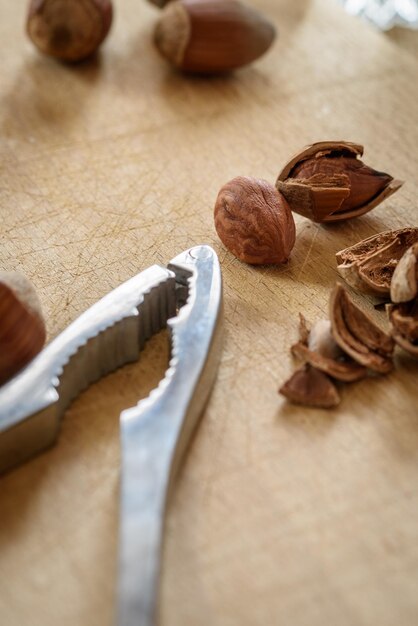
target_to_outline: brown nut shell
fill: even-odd
[[[338,264],[337,270],[350,286],[362,292],[379,297],[389,296],[392,278],[397,265],[407,250],[414,242],[418,242],[418,228],[409,227],[401,229],[385,231],[370,237],[356,244],[336,253],[336,257]]]
[[[39,353],[44,344],[46,335],[45,326],[38,298],[32,284],[23,276],[14,272],[0,272],[0,385],[13,376]]]
[[[395,332],[394,331],[392,335],[396,344],[400,347],[405,351],[415,358],[418,358],[418,342],[412,342],[407,339],[403,336]]]
[[[330,318],[333,337],[342,350],[358,363],[376,372],[384,374],[390,372],[393,368],[392,355],[394,347],[393,339],[384,332],[362,311],[355,305],[342,285],[337,284],[331,293],[330,302]]]
[[[306,147],[288,162],[278,176],[276,186],[284,195],[288,201],[292,210],[317,222],[326,222],[339,221],[359,216],[369,211],[398,189],[402,183],[394,180],[390,175],[375,170],[365,165],[359,158],[363,153],[363,146],[351,142],[335,141],[317,142]]]
[[[415,299],[409,302],[388,306],[388,311],[389,319],[395,332],[396,333],[403,336],[412,343],[418,342],[418,299]]]
[[[285,382],[279,390],[279,393],[284,396],[293,403],[320,408],[332,408],[336,406],[340,403],[340,397],[337,389],[333,382],[322,372],[316,369],[307,363],[304,367],[294,373],[289,380]]]
[[[337,380],[345,382],[352,382],[363,379],[367,376],[367,369],[346,355],[337,344],[332,336],[330,322],[325,320],[321,320],[315,324],[311,330],[308,330],[308,325],[303,315],[300,313],[300,329],[299,327],[300,340],[291,347],[291,351],[294,356],[302,360],[331,377]]]
[[[418,359],[418,297],[412,301],[388,306],[388,314],[390,322],[392,326],[392,336],[396,344],[402,348],[407,352]]]
[[[256,60],[270,48],[276,36],[276,30],[272,23],[256,10],[238,0],[176,0],[165,7],[155,29],[154,42],[161,55],[176,67],[186,72],[205,74],[214,74],[228,72],[246,65]]]
[[[48,55],[65,61],[74,62],[82,60],[92,55],[103,41],[109,32],[113,16],[113,9],[111,0],[31,0],[27,20],[27,32],[31,40],[40,51]]]
[[[344,382],[354,382],[362,379],[367,376],[367,369],[353,360],[349,359],[340,361],[322,356],[321,354],[314,352],[300,342],[291,347],[292,354],[301,360],[311,365],[334,379]]]
[[[287,262],[295,242],[295,225],[291,211],[286,201],[271,184],[263,180],[246,177],[237,177],[222,187],[217,197],[214,214],[216,230],[221,240],[228,249],[240,260],[250,264],[274,264]]]

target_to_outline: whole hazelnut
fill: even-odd
[[[254,61],[267,51],[275,39],[276,31],[274,25],[259,12],[239,0],[176,0],[166,5],[156,26],[154,41],[159,53],[176,67],[187,72],[206,74],[213,74],[231,71]]]
[[[113,12],[111,0],[30,0],[27,21],[27,33],[34,44],[41,52],[65,61],[75,62],[85,59],[94,53],[103,41],[108,33],[112,22]]]
[[[45,325],[38,297],[33,286],[26,277],[16,272],[0,272],[0,385],[14,375],[38,354],[44,345],[46,336]]]
[[[295,243],[295,223],[290,209],[284,197],[268,181],[247,177],[237,177],[222,187],[217,197],[214,214],[215,220],[215,227],[221,240],[228,249],[240,260],[250,264],[274,264],[286,262]]]

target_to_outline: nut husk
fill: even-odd
[[[285,382],[279,390],[279,393],[284,396],[293,403],[320,408],[332,408],[336,406],[340,403],[340,397],[337,389],[333,382],[322,372],[313,367],[309,363],[294,373],[289,380]]]
[[[409,302],[417,296],[418,290],[418,243],[416,243],[407,250],[398,263],[393,274],[390,286],[390,294],[392,302],[397,303]],[[417,238],[418,241],[418,233]]]
[[[108,34],[112,22],[113,12],[111,0],[30,0],[27,21],[27,32],[31,40],[40,51],[48,55],[65,61],[74,62],[85,59],[94,53]]]
[[[330,302],[330,317],[332,334],[336,342],[342,350],[358,363],[376,372],[384,374],[389,373],[393,368],[392,356],[394,347],[393,339],[383,331],[362,311],[355,305],[342,285],[337,284],[331,293]]]
[[[272,23],[256,10],[238,0],[176,0],[165,7],[156,26],[154,40],[157,48],[163,57],[176,67],[186,72],[205,74],[214,74],[228,72],[253,62],[268,50],[275,39],[276,31]]]
[[[316,222],[333,222],[360,216],[373,209],[402,185],[402,181],[396,181],[388,174],[377,171],[365,165],[360,159],[363,153],[363,146],[349,142],[339,141],[327,141],[313,144],[303,149],[288,162],[279,174],[276,185],[286,198],[292,210]]]
[[[418,228],[413,227],[401,228],[403,229],[385,231],[370,237],[336,253],[336,257],[338,265],[337,270],[350,286],[362,292],[379,297],[385,297],[390,295],[392,277],[398,263],[408,249],[414,242],[418,242]]]
[[[281,194],[268,181],[247,177],[237,177],[222,187],[217,198],[214,211],[215,227],[222,242],[238,259],[247,263],[256,265],[263,264],[274,264],[286,262],[294,245],[296,236],[294,220],[288,204]]]
[[[337,380],[345,382],[353,382],[362,379],[367,376],[367,369],[352,359],[344,353],[335,341],[331,333],[331,323],[327,320],[321,320],[314,325],[311,331],[306,334],[307,324],[303,316],[300,314],[301,321],[300,328],[300,340],[291,347],[291,351],[294,356],[302,360],[331,377]]]
[[[21,274],[14,272],[0,272],[0,384],[4,383],[21,369],[39,353],[44,344],[46,335],[45,326],[38,297],[32,284]]]

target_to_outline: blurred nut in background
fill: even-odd
[[[287,262],[295,242],[295,223],[289,207],[285,199],[271,184],[266,181],[253,178],[237,177],[225,185],[219,192],[215,207],[215,226],[220,239],[229,250],[239,259],[250,264],[273,264]]]
[[[363,146],[349,142],[331,141],[316,143],[307,147],[291,159],[279,174],[276,185],[286,198],[292,210],[317,222],[326,222],[339,221],[359,216],[367,213],[400,188],[403,183],[394,179],[388,174],[377,171],[365,165],[360,159],[363,154]]]
[[[33,286],[26,277],[16,272],[0,272],[0,385],[14,375],[38,354],[44,345],[46,336],[45,325],[39,300]]]
[[[31,0],[29,7],[27,22],[27,31],[30,38],[37,48],[44,53],[62,60],[74,62],[82,60],[93,54],[104,40],[110,29],[113,13],[111,0]]]
[[[276,34],[275,28],[262,14],[238,0],[175,0],[166,6],[156,27],[154,40],[158,50],[168,61],[176,67],[187,72],[206,74],[213,74],[231,71],[254,61],[267,51],[273,42]]]
[[[149,0],[150,3],[155,5],[160,8],[162,8],[168,4],[170,2],[174,0]]]

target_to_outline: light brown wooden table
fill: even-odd
[[[156,55],[150,37],[158,11],[140,0],[119,0],[112,32],[97,61],[69,68],[38,55],[23,34],[25,1],[0,0],[0,169],[1,269],[20,269],[34,281],[43,302],[50,339],[101,296],[127,278],[155,262],[165,262],[186,247],[207,241],[220,255],[224,275],[226,328],[225,347],[216,387],[179,478],[168,516],[161,597],[161,626],[415,626],[418,622],[418,456],[417,363],[404,356],[390,377],[367,380],[344,389],[341,407],[331,412],[292,407],[277,395],[277,387],[294,368],[288,349],[296,334],[296,314],[301,309],[312,319],[326,315],[329,290],[336,280],[334,252],[378,231],[417,223],[418,67],[413,34],[380,34],[345,13],[332,0],[259,0],[253,3],[271,15],[281,32],[273,51],[253,66],[227,79],[188,79],[172,72]],[[114,601],[119,463],[118,418],[120,410],[146,395],[162,376],[167,362],[166,337],[152,339],[140,361],[91,387],[67,412],[58,446],[0,480],[0,623],[5,626],[111,626]],[[408,181],[402,190],[366,217],[327,229],[297,217],[297,241],[290,264],[283,267],[256,269],[239,263],[222,247],[214,231],[212,213],[218,187],[235,175],[252,175],[274,180],[286,158],[308,142],[333,138],[364,143],[367,163]]]

